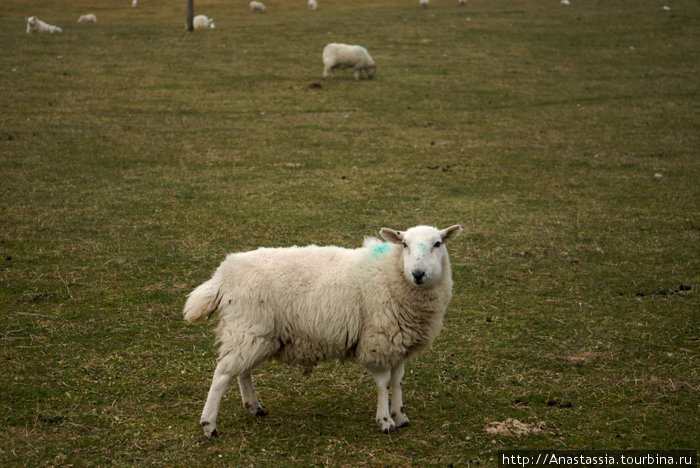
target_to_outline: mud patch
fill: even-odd
[[[544,422],[537,422],[532,424],[524,423],[516,419],[509,418],[502,422],[489,422],[483,429],[487,434],[497,436],[515,437],[519,438],[533,434],[539,434],[545,432],[545,426]]]

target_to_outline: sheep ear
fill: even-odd
[[[464,229],[459,225],[455,225],[450,227],[449,227],[440,231],[440,234],[442,238],[443,242],[447,242],[457,237]]]
[[[404,234],[403,232],[397,231],[387,228],[383,228],[379,231],[382,238],[389,242],[397,244],[401,244],[403,240]]]

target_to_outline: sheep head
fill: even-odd
[[[380,234],[386,241],[403,246],[402,258],[403,272],[405,278],[414,285],[422,287],[428,287],[439,282],[443,273],[443,261],[448,255],[445,245],[462,232],[462,227],[457,225],[441,230],[427,226],[419,226],[411,228],[406,231],[398,231],[386,228],[381,229]]]

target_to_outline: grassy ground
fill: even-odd
[[[506,448],[699,448],[700,231],[700,9],[696,0],[673,0],[667,12],[659,1],[575,1],[567,8],[555,1],[473,0],[465,7],[439,0],[423,11],[413,1],[321,0],[318,12],[307,12],[303,1],[269,0],[267,15],[250,15],[244,2],[196,1],[196,12],[214,17],[218,29],[185,33],[184,2],[145,0],[134,10],[127,1],[8,0],[0,13],[0,344],[0,465],[206,465],[494,465],[496,451]],[[227,252],[269,246],[315,243],[355,246],[384,225],[398,229],[421,223],[443,226],[462,222],[466,233],[451,247],[456,292],[441,335],[430,350],[408,363],[404,397],[412,426],[388,437],[374,428],[375,383],[358,365],[325,363],[307,380],[295,369],[268,363],[255,377],[268,417],[254,421],[241,407],[236,387],[225,394],[217,440],[205,440],[197,423],[216,360],[211,324],[187,326],[180,317],[186,294],[209,276]],[[330,41],[364,44],[379,65],[375,80],[355,82],[348,70],[316,90],[307,85],[321,77],[321,48]],[[542,429],[542,433],[519,437],[487,434],[484,427],[509,417]],[[62,35],[26,35],[26,17],[34,15],[65,28]],[[76,24],[78,15],[92,11],[99,17],[96,25]]]

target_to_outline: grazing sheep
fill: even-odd
[[[135,8],[138,6],[138,0],[132,0],[132,7]]]
[[[27,26],[26,33],[61,33],[63,29],[57,26],[48,24],[34,16],[27,18]]]
[[[419,3],[420,7],[425,8],[427,8],[429,5],[429,0],[419,0]]]
[[[308,8],[313,11],[316,11],[318,6],[317,1],[318,0],[308,0]]]
[[[198,15],[193,18],[193,25],[194,29],[203,29],[210,28],[214,30],[215,26],[213,18],[209,18],[205,15]]]
[[[262,2],[256,1],[251,1],[249,5],[252,12],[266,13],[266,8],[264,4]]]
[[[300,367],[308,374],[317,362],[330,359],[353,359],[366,366],[376,381],[378,392],[376,420],[384,434],[409,424],[403,405],[401,387],[405,360],[429,346],[439,333],[445,311],[452,295],[453,282],[446,244],[462,232],[460,225],[441,230],[426,226],[418,226],[402,232],[384,228],[379,232],[388,243],[366,237],[363,247],[356,249],[312,246],[283,248],[266,248],[228,255],[211,278],[191,292],[184,307],[184,318],[189,322],[207,318],[218,311],[220,316],[217,334],[220,343],[219,358],[200,422],[207,437],[217,436],[216,422],[223,393],[232,378],[237,377],[244,407],[253,415],[262,416],[266,413],[257,399],[250,372],[269,357]],[[389,404],[389,388],[392,393],[391,408]]]
[[[467,2],[466,0],[458,0],[458,4],[461,6],[465,6]]]
[[[77,22],[80,23],[96,23],[97,19],[95,14],[85,14],[87,15],[82,15],[78,18]]]
[[[334,69],[339,69],[354,68],[354,73],[356,81],[360,79],[360,72],[364,70],[367,74],[369,79],[372,79],[376,71],[376,64],[364,47],[357,45],[351,45],[336,43],[329,43],[324,48],[322,57],[324,65],[323,79],[327,78],[329,74],[334,78]]]

